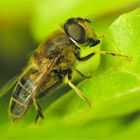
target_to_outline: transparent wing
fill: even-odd
[[[14,77],[10,80],[2,87],[0,87],[0,99],[2,97],[10,91],[10,89],[12,89],[16,84],[19,79],[33,66],[31,65],[30,65],[26,67],[20,75]],[[48,71],[53,67],[55,63],[58,59],[58,57],[54,58],[56,59],[48,60],[47,66],[46,64],[45,67]],[[37,78],[37,81],[42,79]]]
[[[19,75],[15,76],[10,80],[2,87],[0,87],[0,99],[2,97],[10,91],[10,89],[11,89],[15,86],[17,82],[20,78],[21,76],[22,78],[22,76],[30,67],[29,65],[28,67],[24,69],[22,73]]]

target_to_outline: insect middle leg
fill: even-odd
[[[43,119],[44,119],[44,116],[41,110],[41,108],[38,103],[36,99],[34,98],[33,97],[33,102],[35,109],[37,113],[36,120],[35,118],[35,123],[38,121],[39,117]]]
[[[91,103],[87,97],[85,96],[83,92],[82,92],[71,82],[72,76],[71,75],[72,73],[69,69],[68,74],[66,77],[66,83],[68,83],[71,88],[75,91],[80,98],[86,102],[89,107],[91,107]]]
[[[91,76],[92,75],[87,75],[83,73],[77,69],[74,70],[82,77],[85,78],[90,78]]]

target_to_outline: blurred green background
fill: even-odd
[[[133,10],[140,7],[140,0],[116,0],[118,1],[110,0],[53,0],[0,0],[0,88],[9,80],[15,76],[19,74],[26,65],[30,56],[39,43],[45,40],[49,34],[50,34],[54,31],[59,29],[68,18],[73,17],[86,17],[90,18],[93,22],[93,26],[98,36],[101,36],[105,34],[110,24],[122,14]],[[46,122],[48,126],[43,125],[42,128],[34,126],[32,119],[34,118],[34,116],[27,120],[32,123],[27,126],[24,123],[20,125],[15,127],[15,131],[11,131],[13,126],[9,124],[8,119],[4,119],[7,110],[5,111],[1,111],[1,118],[4,118],[0,122],[3,124],[0,128],[0,130],[8,128],[7,132],[3,133],[0,137],[0,139],[2,135],[3,139],[5,134],[7,138],[17,137],[26,138],[21,129],[22,125],[26,129],[22,130],[27,133],[27,136],[32,137],[37,136],[38,140],[41,137],[45,138],[45,130],[50,129],[46,135],[51,138],[55,129],[51,126],[56,126],[57,122],[59,126],[59,122],[52,120],[52,122]],[[84,130],[77,132],[77,138],[86,139],[92,138],[92,134],[91,137],[87,137],[88,133],[95,133],[95,138],[109,138],[110,133],[112,133],[117,130],[122,131],[124,126],[120,127],[122,124],[115,118],[109,118],[105,121],[98,119],[94,123],[94,121],[89,125]],[[9,103],[9,95],[0,101],[0,109],[6,109]],[[61,126],[64,134],[66,134],[66,138],[70,138],[69,129],[74,135],[74,131],[72,128],[66,127]],[[55,138],[65,138],[65,136],[59,137],[59,130]],[[110,132],[110,127],[112,130],[114,125],[117,126],[114,131]],[[32,129],[36,128],[35,129],[36,135],[32,131],[29,135],[29,133]],[[94,127],[93,129],[92,125],[95,125],[95,131],[93,132]],[[97,136],[101,131],[102,136]],[[19,134],[16,130],[20,130]],[[41,131],[44,133],[42,137]],[[76,138],[76,134],[75,134],[73,138]],[[96,68],[90,68],[94,70]],[[56,128],[56,131],[60,128]],[[126,131],[122,136],[128,131],[124,130]],[[84,131],[83,135],[82,131]],[[8,118],[8,116],[5,117]]]

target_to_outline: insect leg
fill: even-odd
[[[85,78],[90,78],[91,76],[90,75],[86,75],[82,73],[82,72],[77,69],[74,70],[82,77]]]
[[[33,102],[35,109],[37,113],[37,115],[35,121],[36,123],[38,121],[39,117],[43,119],[44,119],[44,116],[41,110],[41,108],[37,102],[35,98],[33,98]]]
[[[86,102],[89,107],[91,107],[91,104],[89,100],[84,94],[84,93],[79,90],[71,81],[71,71],[69,71],[68,74],[67,78],[66,81],[67,79],[66,83],[68,83],[71,88],[75,91],[80,98]]]
[[[97,53],[93,52],[91,53],[90,54],[86,56],[81,58],[79,55],[76,55],[76,58],[80,61],[85,61],[89,59]]]
[[[76,58],[80,61],[85,61],[89,59],[96,54],[109,55],[121,57],[126,59],[130,61],[132,58],[131,56],[124,55],[117,53],[109,51],[105,51],[102,50],[98,51],[93,52],[86,56],[81,58],[79,55],[76,55]]]
[[[117,53],[109,51],[105,51],[102,50],[95,52],[96,54],[109,55],[116,56],[124,58],[128,60],[131,60],[133,58],[130,56],[124,55]]]

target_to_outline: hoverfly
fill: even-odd
[[[63,26],[63,30],[58,31],[52,34],[44,43],[40,44],[33,54],[30,59],[29,64],[25,70],[18,79],[12,95],[10,101],[10,114],[11,118],[15,121],[21,119],[33,103],[37,113],[36,121],[39,117],[44,118],[41,108],[38,103],[38,99],[39,99],[46,95],[49,92],[43,92],[46,90],[52,89],[60,83],[65,79],[66,82],[79,96],[81,98],[90,106],[90,102],[86,96],[72,83],[72,72],[75,68],[76,61],[85,61],[89,59],[97,53],[103,54],[107,54],[129,58],[126,56],[110,52],[103,51],[93,52],[86,56],[82,57],[80,55],[80,49],[79,45],[87,47],[93,47],[100,43],[100,41],[97,37],[90,23],[92,22],[88,19],[80,18],[69,18]],[[82,74],[78,69],[79,74]]]

